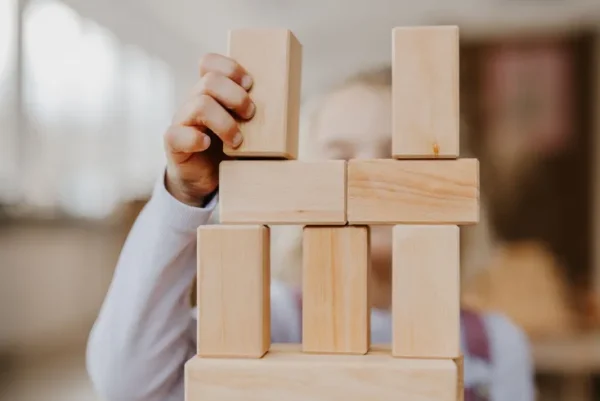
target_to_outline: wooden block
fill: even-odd
[[[287,347],[286,351],[271,350],[261,359],[249,360],[193,358],[185,364],[185,401],[192,401],[329,401],[456,401],[457,371],[453,360],[425,360],[392,358],[389,353],[371,352],[366,355],[329,355],[309,354],[291,350]]]
[[[479,219],[479,162],[475,159],[443,160],[352,160],[348,161],[347,206],[347,219],[350,224],[450,224],[464,225],[476,223]]]
[[[366,354],[370,344],[370,311],[368,295],[369,256],[369,227],[353,226],[342,227],[305,227],[303,231],[303,330],[302,343],[304,352],[325,353],[343,353]]]
[[[270,345],[270,232],[267,226],[236,226],[208,225],[199,227],[197,236],[198,274],[198,329],[197,354],[204,357],[233,357],[260,358],[266,353]]]
[[[394,226],[393,239],[392,296],[392,317],[393,323],[392,354],[398,357],[431,358],[457,358],[460,354],[460,346],[459,263],[459,228],[455,226]]]
[[[456,26],[435,26],[431,27],[400,27],[393,29],[392,62],[392,106],[393,110],[392,125],[393,138],[392,153],[394,158],[457,158],[459,154],[459,32]]]
[[[346,223],[345,201],[346,191],[346,162],[341,160],[306,162],[290,160],[276,161],[233,160],[220,163],[220,180],[219,203],[221,224],[315,224],[342,225]]]
[[[457,401],[464,401],[464,356],[461,354],[459,357],[454,359],[455,362],[457,366],[457,378],[458,376],[457,385]]]
[[[240,129],[244,137],[244,143],[236,150],[225,145],[224,153],[237,157],[254,157],[296,159],[298,152],[299,117],[300,103],[302,59],[302,46],[291,31],[283,29],[240,29],[229,32],[228,54],[245,68],[254,79],[254,83],[249,93],[256,106],[256,112],[252,120],[240,122]]]

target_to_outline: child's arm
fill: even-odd
[[[524,332],[502,315],[491,314],[486,316],[486,323],[488,327],[493,364],[491,382],[491,401],[535,401],[534,369],[529,342]]]
[[[207,200],[217,190],[219,163],[224,159],[223,142],[237,148],[243,140],[235,117],[248,119],[254,115],[255,107],[247,92],[253,82],[244,69],[232,59],[210,53],[201,59],[199,67],[200,80],[192,89],[188,98],[175,114],[172,124],[165,133],[164,140],[167,165],[164,179],[157,184],[152,198],[138,218],[123,248],[113,280],[89,340],[87,356],[88,369],[93,383],[106,401],[160,401],[183,400],[183,364],[195,353],[195,326],[189,302],[189,292],[195,272],[197,226],[206,224],[217,199]]]
[[[192,318],[189,300],[190,290],[195,272],[196,228],[206,223],[217,199],[212,200],[206,208],[199,208],[186,205],[174,199],[166,190],[162,181],[157,184],[153,196],[140,215],[130,233],[121,254],[109,291],[90,336],[87,353],[87,363],[90,376],[95,387],[105,401],[154,401],[183,400],[183,364],[195,353],[195,322]]]

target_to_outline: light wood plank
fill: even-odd
[[[186,401],[323,401],[456,401],[457,375],[456,364],[451,360],[425,360],[392,358],[389,353],[372,352],[366,355],[328,355],[306,354],[285,346],[285,351],[270,350],[264,358],[256,360],[210,359],[192,358],[185,366]]]
[[[236,357],[259,358],[266,353],[270,345],[270,243],[269,228],[264,226],[238,226],[209,225],[199,227],[197,236],[198,282],[198,331],[197,354],[204,357]]]
[[[350,224],[450,224],[464,225],[477,223],[479,219],[479,162],[475,159],[445,160],[349,160],[348,165],[348,181],[347,216]]]
[[[392,94],[393,110],[392,127],[393,137],[392,152],[394,158],[457,158],[459,154],[459,32],[456,26],[426,26],[422,27],[400,27],[393,29],[392,62],[392,77],[393,83]]]
[[[304,352],[325,353],[345,353],[366,354],[369,347],[370,318],[368,292],[369,260],[369,227],[351,226],[343,227],[304,227],[303,234],[303,329],[302,343]]]
[[[341,160],[306,162],[289,160],[279,161],[263,161],[236,160],[222,162],[220,166],[220,182],[219,203],[221,224],[314,224],[343,225],[346,221],[346,162]]]
[[[399,357],[432,358],[457,358],[460,354],[460,319],[459,290],[460,284],[459,261],[459,228],[455,226],[399,226],[394,227],[393,237],[392,306],[393,331],[392,348],[393,355]]]
[[[298,152],[298,144],[302,59],[302,46],[294,34],[286,29],[245,29],[233,30],[229,32],[228,54],[248,71],[253,78],[254,84],[249,94],[256,106],[256,113],[250,121],[240,121],[240,129],[244,137],[244,142],[239,148],[233,149],[224,145],[225,154],[237,157],[254,157],[296,159]]]

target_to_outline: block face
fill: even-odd
[[[262,359],[252,360],[208,359],[194,358],[185,365],[185,401],[304,401],[308,400],[315,401],[456,401],[457,371],[453,360],[425,360],[392,358],[389,354],[347,355],[318,355],[287,351],[283,352],[269,351]]]
[[[197,234],[198,276],[198,331],[197,354],[206,357],[234,357],[261,358],[270,347],[270,255],[269,248],[270,240],[268,226],[231,226],[209,225],[200,227]]]
[[[454,26],[434,26],[432,27],[399,27],[392,30],[392,106],[393,110],[392,129],[393,135],[392,154],[394,158],[457,158],[459,154],[459,29]]]
[[[350,224],[451,224],[464,225],[476,223],[479,219],[479,162],[475,159],[443,160],[349,160],[348,165],[348,176],[347,217]]]
[[[291,31],[283,29],[242,29],[229,31],[228,55],[242,65],[254,79],[254,84],[248,93],[256,105],[256,113],[250,121],[239,121],[240,129],[244,136],[244,142],[239,148],[235,149],[224,145],[224,153],[240,158],[254,157],[296,159],[298,151],[298,138],[302,59],[302,46]]]
[[[219,208],[221,223],[226,224],[319,224],[342,225],[346,223],[346,161],[336,161],[305,162],[292,160],[272,161],[235,160],[221,162],[220,170]]]
[[[369,227],[351,226],[342,227],[305,227],[303,231],[303,322],[302,326],[303,330],[302,343],[304,352],[366,354],[369,348],[370,312],[368,294],[369,256]]]
[[[406,226],[400,225],[394,227],[393,237],[392,304],[393,335],[392,340],[392,352],[394,356],[422,358],[457,358],[460,354],[460,288],[459,230],[458,226]]]

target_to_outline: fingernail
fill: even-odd
[[[252,78],[248,75],[246,75],[242,77],[241,83],[244,88],[244,89],[249,90],[251,87],[253,82]]]
[[[211,143],[211,140],[209,136],[207,135],[205,135],[203,139],[203,143],[204,149],[208,149]]]
[[[247,117],[249,118],[253,117],[256,110],[256,107],[254,103],[250,103],[247,110]]]
[[[237,132],[234,136],[232,142],[234,148],[236,148],[240,146],[243,140],[243,136],[242,136],[241,132]]]

